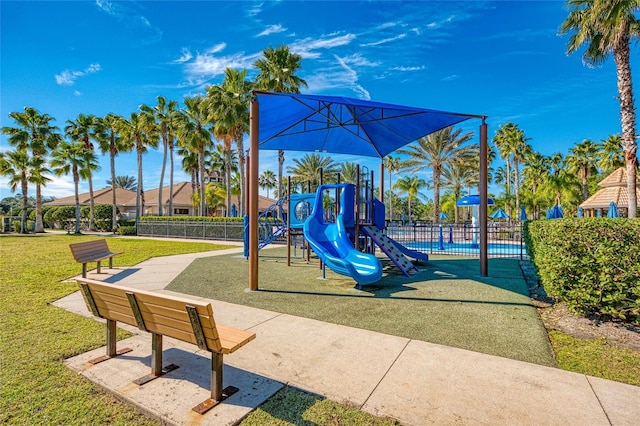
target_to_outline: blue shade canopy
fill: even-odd
[[[527,219],[526,209],[524,205],[522,205],[521,208],[521,210],[519,218],[520,221],[526,221]]]
[[[508,219],[509,217],[509,215],[502,209],[498,209],[493,213],[489,216],[493,219]]]
[[[269,150],[311,151],[358,155],[381,158],[422,137],[471,118],[482,118],[481,116],[448,112],[382,103],[343,97],[264,92],[256,91],[255,95],[259,105],[259,148]]]
[[[448,215],[446,213],[442,212],[439,214],[439,218],[442,219],[448,219]]]
[[[456,205],[459,206],[467,206],[480,205],[480,196],[478,195],[467,195],[457,200]],[[488,198],[488,202],[487,203],[488,205],[492,205],[494,204],[494,200],[490,198]]]
[[[620,217],[617,205],[614,201],[611,201],[609,207],[609,209],[607,215],[608,218],[618,218]]]

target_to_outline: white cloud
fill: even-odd
[[[284,32],[288,29],[279,24],[274,24],[276,25],[270,25],[257,35],[256,37],[260,37],[269,35],[271,34]]]
[[[215,55],[221,53],[226,47],[226,43],[219,43],[209,49],[204,53],[197,53],[196,56],[184,62],[187,79],[191,85],[202,85],[206,80],[223,74],[226,68],[248,68],[259,56],[259,54],[246,55],[243,53],[237,53],[229,55]]]
[[[72,86],[78,78],[83,77],[89,74],[95,73],[101,70],[100,64],[95,63],[89,65],[85,70],[81,71],[77,71],[65,70],[59,74],[55,76],[56,83],[60,85],[67,86]]]
[[[115,18],[126,26],[132,28],[143,28],[148,31],[145,38],[144,42],[151,43],[158,41],[162,38],[162,31],[156,27],[153,26],[149,20],[135,9],[138,5],[136,2],[131,1],[114,3],[109,0],[96,0],[96,5],[99,10]]]
[[[76,90],[74,90],[74,95],[77,96],[81,96],[82,94],[80,91]]]
[[[320,69],[313,75],[306,79],[308,83],[310,92],[321,92],[334,89],[342,89],[347,88],[355,93],[356,97],[370,101],[370,93],[358,82],[359,78],[356,70],[349,65],[362,61],[358,54],[342,58],[334,54],[336,62],[335,66]]]
[[[173,61],[171,62],[177,64],[181,64],[187,62],[193,58],[193,56],[189,49],[185,48],[184,47],[181,51],[181,56]]]
[[[291,44],[290,50],[306,58],[317,58],[322,55],[316,50],[325,49],[329,49],[350,44],[356,37],[356,35],[349,33],[341,35],[336,35],[339,33],[332,33],[316,39],[309,37],[299,40]]]
[[[261,13],[263,8],[264,2],[260,2],[256,4],[251,8],[247,10],[248,15],[251,17],[255,16]]]
[[[361,44],[360,46],[364,47],[377,46],[383,44],[389,43],[398,40],[400,40],[406,37],[406,33],[403,33],[396,36],[387,38],[373,42]]]
[[[423,65],[424,66],[409,66],[411,67],[404,66],[392,67],[391,70],[403,72],[408,72],[424,70],[427,68]]]

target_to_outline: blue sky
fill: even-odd
[[[570,147],[584,139],[600,140],[620,132],[615,69],[612,58],[599,68],[584,67],[579,54],[566,56],[567,37],[558,37],[558,28],[567,15],[564,1],[369,2],[139,1],[4,1],[0,2],[1,25],[0,126],[14,126],[7,114],[29,105],[56,118],[56,125],[64,129],[66,119],[75,119],[79,113],[102,116],[111,112],[129,117],[141,104],[155,105],[158,94],[181,102],[184,97],[204,93],[205,86],[221,82],[224,67],[248,68],[252,78],[256,73],[251,66],[265,48],[285,44],[304,57],[299,75],[310,84],[304,93],[348,96],[384,102],[488,116],[490,139],[501,124],[514,121],[524,131],[534,149],[546,155],[556,152],[567,154]],[[146,189],[158,187],[161,153],[149,152],[143,159]],[[59,198],[73,193],[72,177],[56,178],[42,192]],[[135,154],[118,156],[116,174],[136,176]],[[102,169],[94,176],[94,188],[105,187],[110,174],[108,156],[100,156]],[[260,170],[277,170],[276,152],[264,151],[261,156]],[[377,172],[379,160],[332,156],[337,161],[357,161]],[[0,198],[11,195],[5,178],[0,178]],[[479,122],[474,119],[462,127],[477,133]],[[305,154],[288,152],[286,165]],[[0,151],[10,150],[5,136],[0,136]],[[176,168],[175,181],[188,180],[188,176]],[[632,68],[638,54],[635,46],[632,52]],[[84,182],[80,191],[88,190]]]

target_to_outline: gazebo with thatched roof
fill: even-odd
[[[578,206],[583,209],[583,213],[585,217],[596,217],[599,210],[604,217],[609,207],[611,202],[615,202],[622,216],[627,216],[628,206],[627,175],[625,167],[620,167],[600,182],[597,184],[602,188]],[[640,203],[640,179],[636,179],[636,188],[637,198]]]

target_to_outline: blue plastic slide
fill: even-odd
[[[313,250],[324,264],[336,273],[352,277],[360,285],[370,284],[380,280],[382,276],[382,264],[376,256],[358,251],[352,243],[348,235],[345,224],[352,224],[354,220],[353,216],[355,188],[353,184],[332,184],[330,185],[321,185],[318,189],[313,210],[303,225],[304,235]],[[334,189],[341,188],[340,207],[335,223],[325,222],[323,208],[323,192],[328,189]]]

